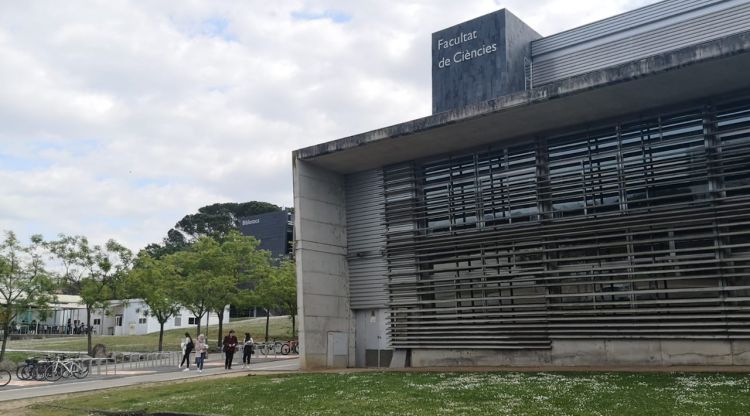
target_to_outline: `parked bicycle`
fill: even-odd
[[[259,349],[262,355],[266,355],[277,354],[281,353],[283,342],[274,340],[272,341],[268,341],[259,345]]]
[[[279,341],[274,339],[273,341],[269,341],[265,343],[261,343],[257,345],[259,352],[264,355],[278,354],[287,355],[291,353],[298,354],[298,343],[296,340],[288,341]]]
[[[66,378],[74,377],[80,379],[87,377],[89,373],[89,369],[88,366],[84,366],[79,359],[67,358],[63,356],[62,358],[59,357],[47,367],[45,374],[45,378],[50,381],[56,381],[63,377]]]
[[[283,343],[280,350],[281,354],[286,355],[291,354],[289,353],[298,354],[298,341],[296,340],[292,340]]]
[[[19,365],[16,370],[16,375],[19,380],[31,380],[44,381],[47,368],[53,358],[49,356],[45,356],[43,360],[36,357],[32,357],[24,361],[24,364]]]
[[[3,387],[7,385],[11,380],[11,374],[9,371],[0,369],[0,387]]]
[[[80,379],[88,376],[90,368],[77,358],[67,357],[63,355],[54,357],[46,356],[44,360],[33,358],[27,359],[24,364],[17,367],[16,372],[17,377],[21,380],[56,381],[62,378],[76,377]]]

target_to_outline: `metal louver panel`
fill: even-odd
[[[378,169],[350,175],[346,177],[346,201],[348,252],[347,256],[350,280],[350,293],[351,309],[357,309],[386,308],[388,303],[387,282],[387,264],[384,256],[385,244],[384,198],[382,170]]]
[[[750,30],[750,0],[712,2],[711,7],[694,10],[682,16],[650,23],[644,26],[636,26],[630,29],[618,27],[590,29],[586,26],[571,33],[565,32],[532,43],[533,83],[536,86],[577,75],[636,60]]]
[[[390,340],[394,348],[453,348],[459,338],[463,349],[519,349],[548,348],[553,339],[750,339],[750,97],[636,119],[533,140],[508,147],[502,145],[385,168],[388,273],[391,299]]]
[[[615,34],[632,31],[637,28],[658,23],[670,18],[674,19],[689,12],[706,14],[705,10],[709,6],[726,8],[728,2],[724,0],[667,0],[591,23],[536,40],[532,42],[532,56],[536,57],[553,51],[572,47],[579,44],[583,44]]]

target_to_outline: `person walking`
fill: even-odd
[[[250,368],[250,363],[251,357],[254,347],[254,343],[250,333],[246,332],[244,341],[243,346],[243,368]]]
[[[195,345],[190,334],[186,331],[185,337],[181,343],[183,353],[183,357],[180,366],[177,368],[182,368],[182,366],[185,362],[187,364],[186,368],[182,371],[189,371],[190,365],[190,355],[193,350]]]
[[[234,353],[235,353],[238,342],[237,338],[234,330],[230,330],[228,334],[224,337],[223,342],[223,346],[222,348],[225,353],[225,370],[231,370],[231,367]]]
[[[196,365],[200,374],[203,370],[204,362],[207,357],[208,347],[205,336],[202,334],[200,334],[197,339],[196,348]]]

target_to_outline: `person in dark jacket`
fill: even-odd
[[[230,330],[228,335],[225,336],[223,340],[223,350],[225,354],[225,370],[231,370],[234,352],[236,351],[238,340],[235,334],[235,330]]]
[[[250,364],[251,357],[253,350],[254,346],[254,342],[252,338],[250,333],[245,333],[245,337],[243,345],[243,368],[249,368]]]
[[[193,350],[195,346],[190,334],[186,332],[184,340],[181,343],[183,353],[183,357],[180,366],[177,368],[181,368],[184,363],[188,366],[182,371],[189,371],[190,365],[190,355]]]

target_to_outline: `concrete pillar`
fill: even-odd
[[[295,252],[296,259],[301,367],[305,369],[347,367],[353,361],[354,323],[349,300],[349,282],[346,255],[347,250],[344,181],[343,176],[315,166],[307,162],[294,159]]]

